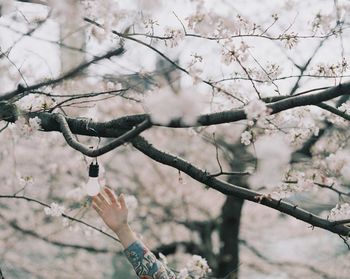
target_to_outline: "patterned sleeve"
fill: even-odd
[[[175,274],[169,269],[156,259],[155,255],[140,241],[138,240],[133,243],[127,248],[125,249],[125,253],[127,258],[132,265],[136,273],[140,279],[176,279]]]

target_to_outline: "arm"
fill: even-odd
[[[154,255],[136,236],[128,224],[128,209],[123,194],[117,197],[112,190],[108,188],[104,188],[103,192],[94,197],[93,198],[93,207],[101,217],[108,227],[117,235],[120,240],[127,258],[134,268],[136,273],[140,278],[159,279],[174,279],[176,278],[173,272],[171,271],[159,261],[158,261]]]

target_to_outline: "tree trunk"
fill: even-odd
[[[221,245],[216,274],[220,277],[224,277],[228,279],[237,279],[239,274],[239,235],[241,212],[244,200],[232,196],[228,196],[222,208],[222,220],[220,226],[219,236],[220,236]],[[246,147],[239,143],[237,144],[229,145],[225,143],[221,143],[226,150],[233,155],[229,161],[231,171],[238,172],[243,172],[253,165],[255,161],[254,157],[247,151]],[[248,188],[246,176],[230,176],[228,182],[238,185],[242,187]]]
[[[239,256],[239,230],[241,214],[242,204],[243,206],[243,200],[235,197],[228,197],[222,209],[222,222],[220,228],[220,239],[223,246],[221,247],[217,273],[218,276],[223,277],[229,275],[227,278],[234,279],[238,278]]]

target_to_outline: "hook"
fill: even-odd
[[[89,128],[90,122],[93,120],[90,118],[87,123],[86,125],[86,129],[95,132],[96,136],[97,138],[98,136],[98,141],[96,149],[98,149],[100,145],[101,141],[101,137],[98,134],[96,130],[90,127]],[[98,160],[96,156],[95,161],[97,164],[98,162]]]

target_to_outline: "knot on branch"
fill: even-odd
[[[0,120],[2,120],[13,123],[17,121],[19,115],[19,111],[16,105],[13,104],[5,101],[1,101],[0,104]]]

